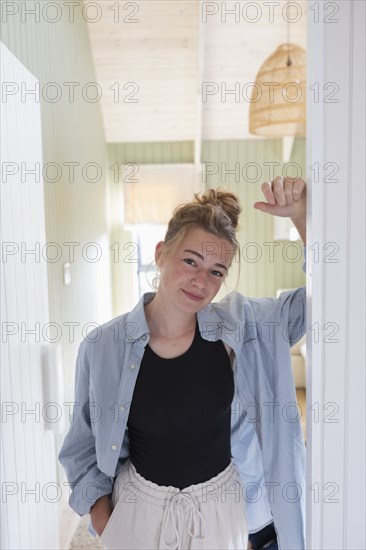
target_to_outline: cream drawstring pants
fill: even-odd
[[[122,467],[115,481],[112,497],[113,512],[100,538],[104,548],[114,550],[140,550],[144,549],[181,550],[201,549],[206,550],[243,550],[247,548],[248,534],[245,506],[240,477],[232,458],[228,467],[218,475],[203,483],[192,485],[182,490],[172,486],[160,486],[143,478],[128,459]]]

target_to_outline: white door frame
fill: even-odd
[[[365,247],[365,1],[344,0],[335,2],[308,2],[308,99],[307,158],[309,190],[308,203],[307,267],[308,309],[307,351],[308,362],[307,385],[307,549],[365,549],[366,545],[364,528],[365,510]]]

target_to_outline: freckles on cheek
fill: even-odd
[[[175,277],[188,276],[192,274],[192,270],[189,269],[189,266],[185,267],[186,266],[183,266],[176,269],[175,268],[174,275]]]

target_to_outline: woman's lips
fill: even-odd
[[[186,296],[195,301],[199,301],[203,299],[203,297],[201,296],[197,296],[190,293],[182,289],[182,290]]]

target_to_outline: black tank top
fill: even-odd
[[[230,436],[231,432],[231,405],[234,394],[234,382],[230,359],[222,341],[208,342],[201,337],[197,322],[194,339],[189,349],[181,356],[171,359],[164,359],[155,354],[147,343],[134,390],[128,421],[130,448],[130,458],[138,473],[146,479],[160,485],[177,487],[182,489],[192,484],[204,482],[219,474],[229,465],[231,458]]]

